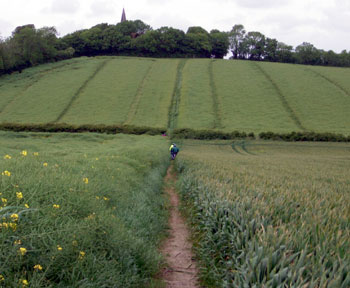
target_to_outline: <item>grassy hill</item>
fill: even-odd
[[[64,123],[77,125],[91,124],[148,126],[158,128],[183,128],[220,130],[230,132],[235,130],[257,133],[267,131],[282,133],[298,131],[332,132],[350,135],[350,69],[244,61],[236,61],[201,59],[162,59],[119,57],[101,57],[87,58],[83,57],[28,69],[21,73],[0,78],[0,123]]]

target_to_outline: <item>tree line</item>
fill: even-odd
[[[113,25],[102,23],[87,29],[80,30],[60,38],[57,37],[57,30],[53,27],[45,27],[37,29],[31,24],[17,27],[10,37],[0,40],[0,74],[9,73],[43,63],[83,56],[112,55],[177,58],[222,58],[229,52],[233,53],[231,59],[238,59],[316,65],[350,67],[350,53],[345,50],[339,53],[317,49],[312,43],[305,42],[295,48],[268,37],[257,31],[247,32],[242,24],[234,25],[230,32],[215,30],[209,32],[198,26],[188,28],[187,32],[169,27],[162,27],[155,30],[140,20],[135,21],[126,21]]]

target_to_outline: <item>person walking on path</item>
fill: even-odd
[[[175,160],[176,156],[179,151],[179,148],[175,145],[177,144],[173,143],[172,144],[169,149],[169,152],[170,150],[172,160]]]

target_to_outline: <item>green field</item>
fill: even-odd
[[[187,203],[195,230],[194,236],[197,254],[202,264],[202,278],[211,287],[350,287],[350,167],[349,144],[315,143],[249,142],[222,142],[185,141],[182,145],[182,152],[178,155],[177,166],[180,173],[180,188],[183,199]]]
[[[31,287],[144,287],[150,284],[152,278],[159,270],[161,259],[158,249],[159,241],[164,237],[167,220],[166,200],[161,193],[164,174],[169,163],[167,151],[168,146],[162,137],[140,136],[81,134],[37,134],[0,132],[1,145],[0,152],[0,287],[25,287],[23,280],[27,281]]]
[[[88,124],[93,125],[132,125],[167,129],[182,128],[220,130],[226,132],[238,131],[257,133],[271,131],[277,133],[286,133],[294,131],[308,131],[350,134],[350,91],[350,68],[315,67],[311,66],[234,60],[236,61],[201,59],[162,59],[104,56],[91,58],[85,57],[48,64],[24,70],[21,74],[17,73],[0,78],[0,123],[42,124],[51,123],[64,123],[76,125]]]
[[[163,287],[160,279],[156,280],[164,261],[158,250],[166,233],[169,210],[168,202],[163,193],[163,178],[169,165],[169,138],[160,136],[135,136],[86,133],[20,133],[0,131],[0,287]],[[180,152],[175,163],[179,175],[178,189],[183,201],[184,214],[189,216],[193,231],[193,237],[203,283],[210,287],[350,287],[350,145],[345,143],[299,143],[271,142],[259,140],[215,141],[179,140]],[[122,127],[131,129],[161,128],[153,130],[173,132],[175,128],[188,128],[200,134],[202,129],[227,132],[327,132],[350,135],[350,69],[244,61],[234,61],[207,59],[162,59],[104,56],[87,58],[83,57],[39,66],[0,78],[0,124],[28,125],[41,124],[59,129],[68,125],[99,127],[116,125],[115,133]]]

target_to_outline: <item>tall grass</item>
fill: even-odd
[[[84,59],[84,61],[75,62],[71,61],[68,65],[63,66],[56,62],[56,69],[52,69],[38,73],[39,75],[34,74],[30,81],[25,77],[16,81],[9,86],[6,84],[0,89],[6,100],[10,95],[11,99],[8,99],[8,105],[6,105],[0,114],[0,122],[31,123],[46,123],[54,121],[60,114],[75,93],[88,77],[93,73],[100,61],[97,59]],[[9,89],[12,85],[15,89]]]
[[[143,287],[149,285],[151,277],[159,270],[160,258],[157,247],[164,234],[167,216],[161,191],[162,180],[168,164],[167,144],[161,137],[139,136],[83,134],[75,135],[67,134],[19,133],[1,132],[0,163],[0,220],[0,286],[13,287],[29,286],[34,287]]]
[[[136,106],[135,112],[130,122],[130,124],[137,126],[145,126],[161,128],[167,127],[168,119],[168,110],[171,103],[171,99],[174,88],[177,66],[179,60],[170,60],[160,59],[155,61],[148,78],[140,92],[141,96],[139,101]]]
[[[277,63],[256,62],[236,60],[188,59],[184,60],[105,56],[89,58],[84,57],[27,69],[20,73],[0,77],[0,123],[44,124],[52,122],[74,125],[97,124],[146,126],[160,128],[206,130],[229,132],[236,131],[260,133],[271,131],[277,134],[295,132],[338,133],[349,135],[350,88],[348,82],[349,68],[315,67]]]
[[[211,60],[197,59],[186,61],[186,64],[183,70],[181,93],[181,98],[179,108],[179,114],[177,122],[177,128],[190,128],[197,129],[214,128],[215,120],[215,113],[213,106],[212,90],[210,84],[209,66]]]
[[[271,84],[252,63],[238,60],[232,61],[215,61],[213,65],[213,74],[216,85],[217,93],[221,99],[222,123],[225,131],[231,131],[236,130],[254,132],[271,131],[280,132],[295,131],[299,130],[284,108],[280,100],[277,92]]]
[[[321,69],[321,67],[313,66],[308,66],[307,69],[309,69],[321,75],[321,77],[325,77],[328,81],[332,83],[345,93],[345,94],[350,95],[350,84],[349,80],[350,76],[350,69],[341,68],[335,67],[330,67],[327,69]]]
[[[324,132],[349,133],[350,121],[349,113],[350,109],[350,97],[332,83],[311,70],[307,66],[299,65],[294,65],[270,63],[259,63],[258,65],[275,81],[295,113],[307,130],[318,132]],[[343,79],[347,70],[343,72],[337,71],[337,73],[332,73],[333,77],[337,79]],[[332,68],[327,68],[321,71],[333,71]]]
[[[350,170],[347,144],[321,144],[307,143],[299,144],[255,142],[211,142],[207,144],[201,142],[189,141],[182,144],[182,151],[177,158],[179,171],[181,171],[180,186],[182,197],[189,210],[196,228],[195,238],[197,254],[205,266],[202,271],[202,278],[213,287],[349,287],[350,283],[350,220]]]
[[[152,60],[144,60],[136,58],[117,58],[103,57],[102,61],[106,61],[105,58],[110,60],[103,69],[97,74],[95,78],[90,81],[74,102],[66,114],[62,117],[61,122],[78,125],[83,124],[104,124],[108,125],[115,124],[120,124],[126,121],[129,110],[133,101],[137,94],[138,88],[152,63]]]

